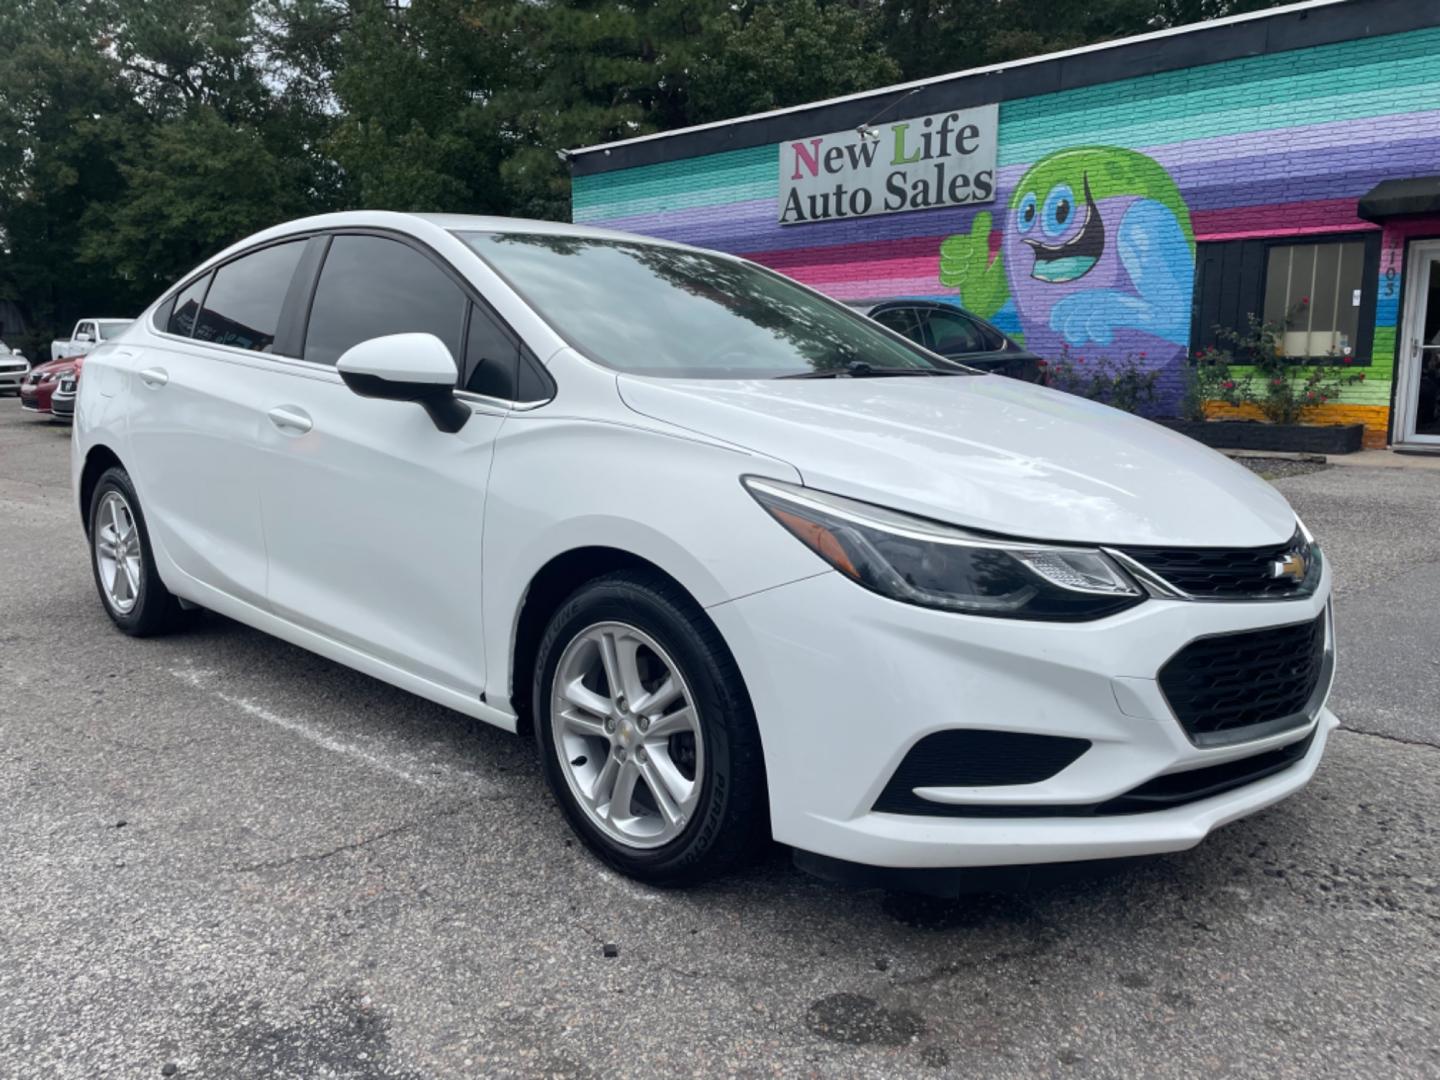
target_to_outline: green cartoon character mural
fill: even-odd
[[[1190,213],[1173,178],[1154,159],[1133,150],[1100,146],[1068,149],[1045,157],[1027,171],[1013,191],[1003,221],[999,252],[991,259],[992,214],[978,213],[968,234],[951,235],[940,247],[941,284],[957,289],[963,306],[1021,334],[1027,347],[1041,355],[1058,356],[1063,349],[1114,356],[1145,355],[1152,366],[1177,366],[1182,362],[1188,340],[1195,265],[1195,244]]]

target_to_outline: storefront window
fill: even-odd
[[[1351,356],[1355,351],[1358,334],[1365,254],[1363,241],[1272,246],[1268,251],[1263,314],[1264,322],[1285,326],[1281,344],[1284,355],[1298,357]]]

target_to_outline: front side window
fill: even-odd
[[[372,338],[402,333],[423,332],[435,335],[449,348],[453,358],[461,356],[461,338],[468,301],[458,285],[430,259],[405,243],[383,237],[341,234],[333,239],[323,265],[311,309],[303,358],[331,365],[350,347]]]
[[[258,352],[271,352],[283,304],[295,270],[305,246],[304,240],[280,244],[244,255],[222,266],[215,272],[213,284],[206,295],[193,334],[194,338],[214,344]],[[181,310],[178,298],[175,312]]]
[[[1270,246],[1268,253],[1265,278],[1263,322],[1284,327],[1280,345],[1285,356],[1307,358],[1353,355],[1358,336],[1365,255],[1363,241]]]
[[[816,295],[777,274],[738,260],[704,252],[625,240],[543,234],[467,232],[459,236],[502,277],[571,345],[597,362],[620,372],[678,378],[759,378],[859,371],[862,364],[872,372],[956,373],[962,370],[890,334],[866,317]]]
[[[913,341],[923,344],[923,335],[913,308],[894,308],[882,311],[872,316],[880,324]]]

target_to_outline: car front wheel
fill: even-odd
[[[763,758],[753,713],[737,668],[717,630],[683,590],[658,573],[621,572],[594,580],[572,595],[552,617],[539,649],[535,688],[536,736],[549,784],[576,832],[603,860],[628,875],[657,884],[683,884],[714,876],[748,857],[768,834]]]

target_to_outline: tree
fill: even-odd
[[[522,215],[568,217],[568,170],[560,155],[563,150],[842,94],[893,81],[900,72],[875,35],[876,24],[865,8],[820,0],[643,0],[623,5],[597,0],[540,0],[511,7],[508,24],[517,52],[516,79],[496,102],[506,122],[507,150],[502,170],[512,206]]]

